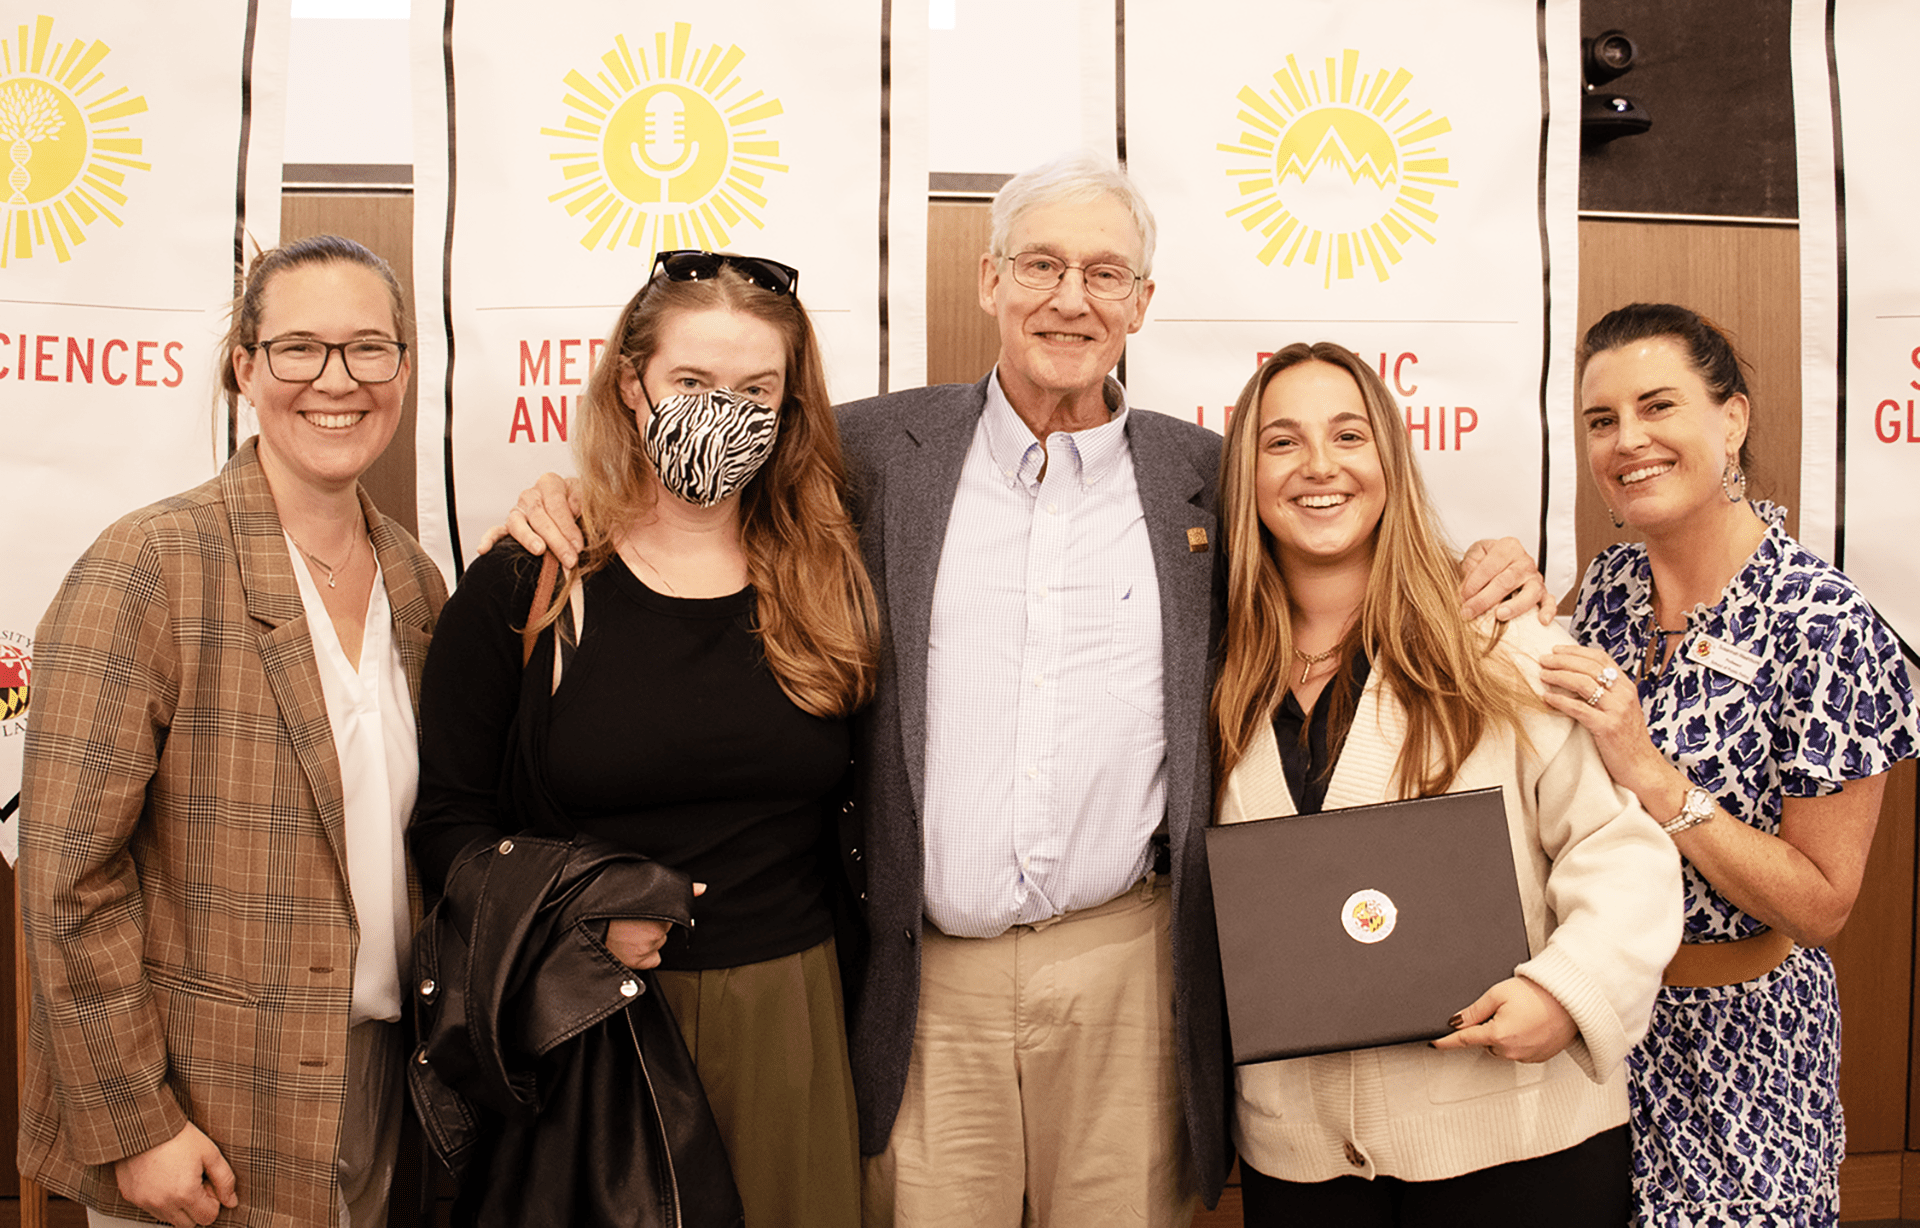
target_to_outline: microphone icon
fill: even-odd
[[[662,89],[647,101],[641,128],[641,140],[629,142],[628,153],[636,166],[652,173],[660,181],[659,202],[666,203],[669,199],[669,185],[671,178],[699,158],[700,142],[688,138],[688,109],[672,90]]]

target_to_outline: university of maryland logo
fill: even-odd
[[[768,124],[783,114],[782,104],[744,81],[736,72],[746,55],[740,46],[692,48],[689,23],[675,23],[670,36],[662,31],[634,47],[622,34],[600,58],[601,69],[566,73],[564,104],[569,112],[560,128],[543,127],[540,133],[561,143],[550,155],[565,184],[549,196],[584,225],[580,243],[589,249],[640,248],[649,262],[656,251],[680,248],[724,249],[731,231],[745,222],[761,228],[770,175],[785,173],[778,140]]]
[[[1457,187],[1439,140],[1452,130],[1448,120],[1414,104],[1406,92],[1413,75],[1403,68],[1362,72],[1358,51],[1346,49],[1339,63],[1327,56],[1323,70],[1303,72],[1292,54],[1264,91],[1247,85],[1238,92],[1239,141],[1216,145],[1234,164],[1225,173],[1237,189],[1238,202],[1225,212],[1258,242],[1257,257],[1265,265],[1318,267],[1323,288],[1368,271],[1382,283],[1415,239],[1433,245],[1440,216],[1436,192]]]
[[[31,671],[31,640],[23,634],[8,630],[0,630],[0,737],[8,736],[22,728],[29,702]]]
[[[74,247],[85,241],[87,227],[102,219],[121,226],[129,172],[150,170],[150,164],[140,159],[144,143],[127,121],[147,111],[146,100],[115,84],[102,66],[111,51],[107,44],[80,35],[63,41],[54,37],[54,19],[41,14],[32,25],[18,24],[13,38],[0,37],[0,168],[5,168],[4,191],[0,191],[0,268],[35,255],[38,249],[50,246],[59,262],[69,261]]]
[[[1341,923],[1350,937],[1357,942],[1370,945],[1383,941],[1391,936],[1397,924],[1397,905],[1387,894],[1374,889],[1362,889],[1351,894],[1341,908]]]

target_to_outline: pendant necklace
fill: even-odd
[[[1308,654],[1296,648],[1294,654],[1302,664],[1302,670],[1300,682],[1304,683],[1315,666],[1332,658],[1338,650],[1338,644],[1334,647],[1318,654]]]
[[[1666,641],[1673,637],[1686,635],[1688,628],[1684,627],[1678,630],[1668,630],[1659,625],[1655,608],[1657,599],[1650,587],[1649,596],[1649,611],[1646,627],[1646,644],[1638,677],[1640,681],[1644,681],[1663,672],[1669,658],[1665,650]]]
[[[349,552],[338,569],[308,549],[287,530],[287,535],[307,558],[327,572],[326,582],[329,589],[337,589],[336,578],[336,571],[345,569],[355,558],[359,539],[357,535],[349,544]]]

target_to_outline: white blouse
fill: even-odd
[[[392,614],[379,562],[366,613],[359,669],[348,659],[298,546],[287,538],[306,615],[341,772],[350,893],[359,933],[352,992],[351,1023],[400,1018],[400,977],[411,941],[402,832],[414,806],[419,776],[417,731],[405,671],[392,630]]]

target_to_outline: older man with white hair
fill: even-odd
[[[1203,838],[1212,802],[1206,724],[1209,652],[1221,627],[1215,489],[1219,436],[1187,422],[1133,410],[1111,372],[1152,299],[1153,216],[1135,186],[1112,164],[1071,156],[1014,177],[994,200],[991,249],[979,262],[979,303],[999,321],[999,362],[983,381],[903,392],[845,406],[841,421],[866,559],[887,614],[881,693],[868,717],[859,757],[870,953],[852,1030],[870,1225],[1186,1224],[1199,1195],[1214,1203],[1228,1169],[1220,978]]]

